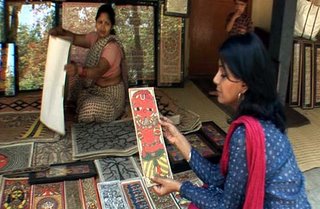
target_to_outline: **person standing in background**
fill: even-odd
[[[248,33],[253,31],[253,25],[252,21],[250,17],[247,13],[246,10],[248,2],[248,0],[234,0],[234,11],[230,13],[227,17],[226,21],[226,25],[225,29],[229,36],[235,35]],[[217,91],[213,90],[214,91],[209,91],[209,95],[213,96],[217,96]]]

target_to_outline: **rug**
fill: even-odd
[[[32,112],[36,111],[36,112],[40,111],[41,105],[41,93],[40,91],[38,92],[30,92],[20,93],[14,97],[0,97],[0,113],[4,113],[13,112],[17,113],[18,112]]]
[[[59,140],[59,135],[49,129],[41,123],[39,119],[40,113],[38,112],[22,112],[20,113],[4,113],[0,114],[0,145],[5,144],[20,143],[33,141],[40,142],[50,142]]]

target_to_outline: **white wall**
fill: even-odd
[[[272,16],[272,12],[273,0],[253,0],[252,3],[252,20],[255,27],[259,27],[269,32],[270,30]]]

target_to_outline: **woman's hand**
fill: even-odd
[[[77,65],[74,63],[69,63],[71,64],[66,64],[65,66],[65,70],[68,76],[74,77],[74,76],[78,74],[77,69]]]
[[[49,35],[56,36],[63,35],[63,31],[64,31],[61,25],[58,26],[49,30]]]
[[[173,124],[171,120],[165,117],[161,116],[159,122],[162,127],[163,132],[164,136],[168,139],[171,144],[175,145],[177,141],[179,141],[180,138],[183,138],[183,136],[180,132]]]
[[[162,126],[163,133],[164,135],[169,141],[172,144],[178,149],[186,160],[189,161],[191,149],[191,146],[187,139],[183,136],[180,132],[172,123],[169,119],[165,117],[161,117],[159,122]]]
[[[159,177],[155,177],[151,178],[152,181],[158,185],[153,186],[153,189],[156,194],[160,196],[166,195],[172,192],[176,192],[180,191],[181,183],[172,179]]]

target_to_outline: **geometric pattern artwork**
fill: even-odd
[[[83,205],[85,205],[85,208],[92,209],[90,208],[101,209],[101,206],[98,195],[97,185],[96,181],[94,177],[90,178],[82,179],[79,180],[81,186],[81,190]]]
[[[141,179],[133,179],[129,180],[121,181],[121,185],[122,189],[127,201],[129,208],[136,209],[141,209],[139,208],[148,209],[152,209],[152,207],[147,195]]]
[[[193,184],[200,187],[203,186],[203,183],[196,175],[192,170],[188,170],[186,171],[174,174],[174,179],[180,182],[186,181],[190,181]],[[174,192],[176,193],[172,193],[175,200],[180,207],[182,209],[186,209],[188,208],[191,201],[188,200],[184,198],[182,198],[179,192]]]
[[[22,112],[20,113],[4,113],[0,114],[0,144],[6,144],[19,143],[31,141],[43,142],[50,142],[59,140],[59,135],[54,132],[41,123],[39,119],[40,113],[38,112],[26,113],[28,112]]]
[[[28,178],[8,178],[4,177],[3,180],[1,188],[1,200],[0,207],[4,209],[29,209],[31,188],[29,184],[28,183]]]
[[[108,157],[104,158],[95,160],[95,164],[99,174],[99,178],[101,182],[117,180],[123,180],[128,179],[135,178],[139,177],[139,174],[132,157]]]
[[[128,207],[127,203],[123,194],[122,189],[121,191],[120,181],[111,181],[109,182],[101,182],[97,184],[100,198],[101,204],[103,209],[127,209]]]
[[[41,100],[40,98],[36,98],[34,101],[30,101],[30,102],[23,100],[19,99],[11,102],[12,103],[8,103],[3,101],[0,102],[0,112],[13,112],[32,111],[40,111],[41,105]]]
[[[137,139],[137,142],[142,169],[143,177],[144,175],[147,187],[149,187],[153,184],[150,178],[154,176],[160,176],[172,178],[172,174],[164,140],[161,126],[159,122],[159,114],[156,102],[154,91],[153,87],[147,87],[143,88],[129,88],[129,98],[131,106],[131,110],[133,117]]]
[[[81,199],[79,187],[79,180],[75,180],[73,181],[64,181],[65,197],[67,197],[65,203],[66,209],[80,209],[84,208],[81,206],[83,205]]]
[[[183,78],[182,71],[182,40],[183,22],[183,18],[173,17],[163,15],[163,11],[161,16],[160,45],[160,65],[158,73],[158,85],[161,86],[161,85],[180,84]],[[163,5],[161,9],[163,10]]]
[[[3,173],[11,172],[20,169],[18,170],[29,168],[31,165],[32,156],[33,152],[33,143],[23,143],[25,144],[8,145],[4,146],[0,146],[0,172]]]
[[[65,163],[73,161],[72,156],[72,150],[71,133],[68,132],[66,135],[62,136],[60,140],[56,142],[52,143],[46,142],[48,143],[35,143],[34,148],[34,152],[32,161],[32,165],[33,167],[42,166],[46,166],[52,164]]]
[[[136,137],[132,120],[128,120],[124,121],[120,121],[108,123],[97,123],[85,124],[83,123],[73,124],[72,129],[72,136],[73,158],[78,159],[91,158],[99,156],[129,156],[136,153],[137,151]]]
[[[165,195],[163,196],[159,196],[153,191],[152,187],[149,187],[148,190],[149,195],[154,208],[161,209],[178,209],[180,208],[177,204],[172,195],[172,194]]]
[[[57,182],[59,183],[43,184],[36,184],[31,186],[31,191],[32,189],[31,196],[31,207],[35,209],[48,208],[60,209],[64,209],[65,208],[64,183],[62,182]]]

